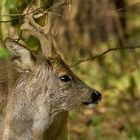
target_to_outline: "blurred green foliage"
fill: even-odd
[[[30,49],[37,52],[40,51],[40,43],[34,36],[30,36],[27,40],[26,42],[27,46],[29,46]]]
[[[13,0],[7,0],[5,3],[5,7],[10,10],[13,9],[17,8],[16,7],[15,1]]]
[[[4,48],[0,48],[0,57],[5,58],[9,57],[10,55],[10,53]]]

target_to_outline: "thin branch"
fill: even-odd
[[[94,60],[94,59],[99,58],[110,52],[120,50],[127,50],[138,49],[139,48],[140,50],[140,45],[136,45],[138,46],[130,46],[126,47],[128,46],[124,47],[117,47],[108,49],[105,51],[92,57],[91,57],[84,59],[80,60],[74,64],[69,67],[73,67],[79,65],[81,63]]]
[[[1,16],[19,16],[9,20],[0,20],[0,22],[5,22],[3,23],[10,22],[11,22],[18,19],[23,18],[27,15],[33,13],[34,13],[42,9],[43,8],[45,3],[43,3],[40,7],[36,8],[36,9],[24,14],[8,14],[10,15],[6,14],[0,15]],[[55,4],[54,6],[47,8],[47,10],[52,10],[50,9],[56,8],[56,6]],[[66,4],[67,3],[59,3],[57,6],[60,7],[58,6],[62,6]],[[64,18],[62,16],[53,12],[53,14],[62,18]]]
[[[5,22],[3,23],[10,22],[16,20],[20,18],[22,18],[29,14],[33,13],[41,9],[41,7],[40,7],[36,9],[30,12],[31,13],[22,14],[19,16],[10,20],[0,20],[0,22]]]
[[[0,22],[10,22],[24,17],[27,15],[38,11],[44,7],[44,2],[42,5],[34,10],[31,11],[24,14],[19,15],[19,16],[14,18],[10,20],[5,20],[7,21],[0,20]],[[33,1],[34,0],[32,0],[29,6],[30,7]],[[30,9],[30,8],[29,7],[29,9]],[[1,16],[2,16],[2,15],[1,14]]]
[[[23,16],[23,14],[22,14],[16,13],[18,14],[0,14],[1,18],[3,16],[12,16],[10,17],[19,16]]]

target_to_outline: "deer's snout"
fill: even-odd
[[[84,102],[84,106],[85,105],[90,108],[91,107],[92,107],[100,102],[100,101],[102,97],[101,93],[99,93],[99,92],[95,90],[95,91],[92,92],[90,97],[90,101]]]
[[[97,103],[101,100],[102,96],[101,93],[97,92],[99,91],[94,91],[94,93],[93,91],[91,95],[92,103],[98,104]]]

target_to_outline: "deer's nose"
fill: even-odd
[[[99,91],[94,91],[94,93],[93,91],[91,95],[92,101],[93,103],[97,103],[101,100],[102,96],[101,93],[97,92]]]

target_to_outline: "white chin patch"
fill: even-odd
[[[84,106],[87,108],[92,108],[96,106],[98,104],[92,104],[91,102],[91,104]]]

